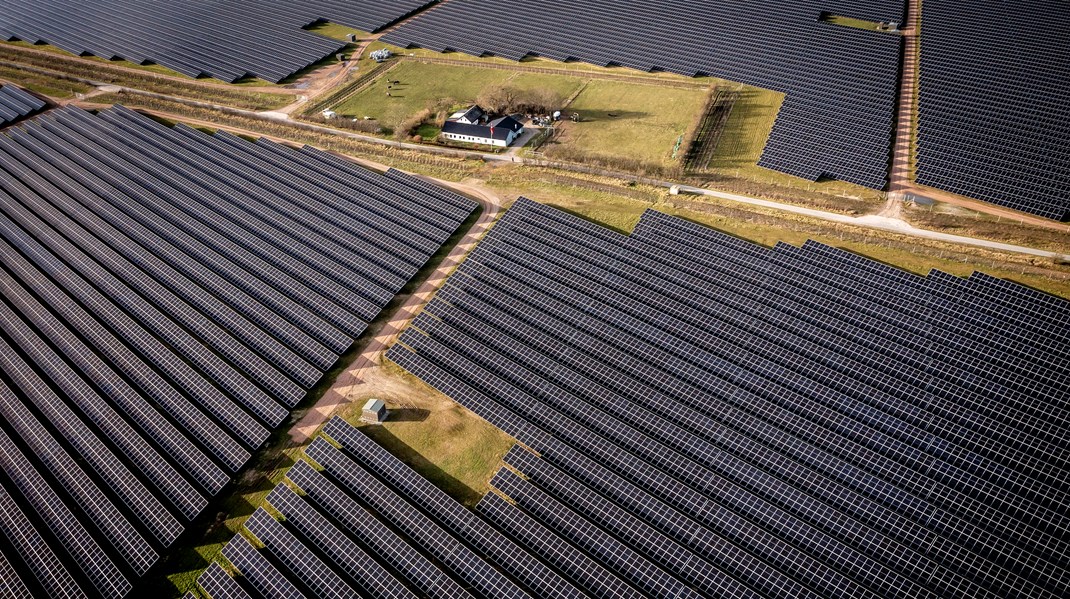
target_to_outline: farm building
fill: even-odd
[[[447,139],[469,143],[506,147],[512,144],[523,132],[523,124],[511,116],[502,117],[491,120],[484,110],[477,106],[473,106],[466,110],[455,113],[444,123],[442,130],[442,136]]]

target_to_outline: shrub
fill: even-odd
[[[395,129],[395,136],[399,139],[405,139],[410,138],[421,125],[431,119],[432,115],[430,109],[424,109],[410,116]]]

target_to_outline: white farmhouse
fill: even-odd
[[[506,147],[512,144],[523,132],[523,125],[517,120],[510,116],[489,120],[487,114],[478,106],[473,106],[466,110],[455,113],[444,124],[442,130],[442,136],[447,139],[461,142]]]

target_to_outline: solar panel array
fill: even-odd
[[[2,84],[0,88],[0,128],[30,115],[45,108],[47,103],[11,84]]]
[[[475,209],[476,203],[400,173],[375,174],[312,148],[296,150],[264,140],[250,142],[225,133],[211,135],[183,126],[167,127],[118,105],[95,116],[71,107],[44,114],[0,134],[0,501],[0,571],[10,563],[25,584],[48,596],[123,597],[238,470],[376,316]]]
[[[806,0],[773,3],[756,0],[732,0],[724,2],[668,1],[651,4],[624,0],[582,0],[568,4],[568,18],[557,19],[553,27],[544,26],[532,15],[560,15],[563,7],[549,0],[452,0],[410,19],[385,35],[383,40],[403,47],[416,46],[439,51],[453,50],[475,55],[490,54],[516,60],[532,54],[557,60],[577,60],[599,65],[620,65],[646,71],[661,70],[687,75],[711,75],[787,94],[759,164],[810,180],[828,176],[879,189],[887,183],[901,40],[900,36],[841,26],[818,20],[822,12],[833,10],[872,20],[902,20],[903,2],[884,0],[847,0],[822,3]]]
[[[322,467],[322,472],[299,460],[286,474],[290,485],[280,484],[267,496],[267,504],[284,518],[280,523],[262,506],[245,522],[245,529],[265,547],[257,551],[239,534],[222,551],[241,577],[229,580],[219,566],[211,566],[197,582],[211,599],[242,596],[259,597],[440,597],[454,599],[466,597],[577,597],[581,593],[567,578],[536,558],[474,512],[462,506],[339,417],[326,424],[323,432],[334,444],[321,435],[305,450],[308,458]],[[595,569],[591,573],[607,574],[589,561],[579,560]],[[613,589],[612,575],[598,584]]]
[[[230,82],[252,75],[275,83],[341,50],[343,42],[308,33],[300,28],[324,19],[367,31],[377,30],[428,4],[434,0],[291,0],[283,3],[266,0],[184,0],[180,2],[159,2],[155,0],[99,0],[89,3],[76,0],[5,0],[0,17],[0,39],[47,43],[76,54],[90,54],[110,59],[120,58],[137,63],[157,63],[192,77],[209,76]]]
[[[512,501],[488,494],[477,510],[518,543],[561,572],[585,558],[643,595],[806,597],[1066,597],[1069,585],[1067,478],[1070,303],[981,273],[964,279],[936,271],[921,277],[818,243],[767,249],[661,213],[648,211],[628,237],[523,198],[509,210],[388,353],[388,357],[538,453],[515,446],[491,484]],[[589,567],[571,581],[595,595],[598,581],[616,582]]]
[[[1070,220],[1070,69],[1070,47],[1065,38],[1070,25],[1070,8],[1066,3],[1037,0],[1009,3],[996,0],[926,0],[922,12],[918,139],[916,182],[1057,220]]]

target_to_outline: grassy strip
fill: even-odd
[[[881,31],[879,22],[870,21],[838,15],[827,15],[822,20],[829,23],[842,26],[872,31]]]
[[[645,209],[653,209],[683,217],[768,247],[781,241],[798,245],[809,239],[854,252],[917,274],[927,274],[932,268],[961,276],[979,269],[1070,300],[1070,268],[1053,264],[1051,260],[1023,255],[1009,254],[830,222],[753,207],[742,207],[731,202],[710,197],[688,196],[669,196],[665,189],[644,185],[625,185],[622,181],[604,177],[564,174],[546,169],[528,168],[522,170],[496,168],[488,173],[486,184],[504,197],[526,196],[573,213],[623,233],[630,232]]]
[[[0,64],[0,78],[17,84],[25,88],[52,98],[61,99],[71,98],[78,94],[88,93],[92,88],[88,85],[77,82],[55,78]]]
[[[307,130],[289,123],[234,114],[212,109],[195,107],[175,102],[131,94],[110,94],[94,98],[94,102],[105,104],[120,103],[130,107],[141,107],[189,118],[252,131],[353,156],[366,158],[387,166],[429,175],[440,179],[456,181],[462,180],[479,169],[483,163],[378,144],[346,137]]]
[[[4,45],[28,48],[39,51],[47,52],[70,59],[93,61],[107,65],[111,65],[173,77],[191,79],[189,76],[159,64],[151,63],[139,64],[123,59],[111,59],[90,55],[78,56],[55,46],[44,44],[33,44],[22,41],[0,41],[0,45]],[[253,78],[248,78],[232,83],[213,78],[202,78],[201,81],[238,86],[270,86],[279,85],[261,79]]]
[[[198,84],[192,79],[188,83],[158,76],[152,73],[137,73],[105,63],[73,58],[66,58],[61,55],[49,56],[18,50],[6,44],[0,44],[0,59],[28,65],[64,75],[101,82],[107,84],[133,88],[251,110],[270,110],[288,105],[296,99],[292,94],[286,94],[244,90],[239,87],[227,88]]]
[[[441,53],[437,51],[417,48],[406,49],[391,45],[381,41],[376,41],[369,45],[366,55],[380,49],[388,49],[395,54],[416,59],[445,60],[470,63],[474,66],[482,65],[487,66],[502,65],[515,68],[516,66],[553,69],[562,73],[581,76],[585,73],[614,74],[624,77],[647,80],[651,83],[662,81],[680,82],[687,85],[708,83],[711,79],[705,76],[693,77],[667,72],[647,72],[619,66],[607,67],[576,61],[562,62],[547,58],[528,56],[519,61],[494,56],[479,57],[456,52]]]
[[[931,206],[908,204],[904,207],[904,218],[916,226],[932,230],[938,230],[964,236],[996,240],[1006,243],[1029,246],[1070,255],[1070,223],[1061,230],[1040,227],[1022,223],[1011,218],[1001,217],[975,211],[942,202],[937,202]]]

